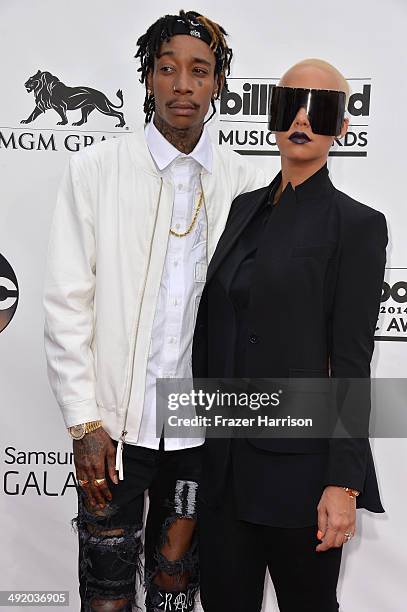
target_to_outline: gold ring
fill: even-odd
[[[346,542],[348,542],[353,536],[353,534],[351,533],[344,533],[344,535],[346,538]]]
[[[79,486],[83,486],[82,487],[88,484],[89,484],[89,480],[84,480],[78,479],[78,482]]]
[[[101,485],[106,479],[104,478],[100,478],[102,479],[94,479],[94,483],[97,487]]]

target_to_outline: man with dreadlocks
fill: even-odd
[[[145,533],[145,571],[147,611],[192,611],[198,584],[195,507],[202,440],[157,438],[155,395],[156,378],[191,378],[191,351],[194,323],[208,264],[225,225],[231,203],[237,195],[264,185],[263,177],[236,154],[212,145],[203,123],[210,107],[220,95],[229,73],[232,51],[226,44],[224,28],[197,13],[180,11],[179,15],[167,15],[157,20],[138,41],[137,57],[140,61],[141,82],[145,84],[145,125],[134,134],[90,147],[72,157],[60,190],[51,233],[45,297],[46,321],[45,339],[50,382],[72,437],[78,488],[78,516],[74,521],[79,533],[79,570],[82,611],[131,610],[135,600],[135,579],[140,560],[145,490],[149,496],[149,509]]]

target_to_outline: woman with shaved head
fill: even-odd
[[[368,413],[370,398],[364,386],[354,402],[351,380],[368,381],[385,264],[387,231],[384,215],[335,189],[329,177],[326,161],[334,140],[345,135],[349,120],[344,116],[348,90],[347,82],[338,70],[324,61],[311,59],[300,62],[288,70],[273,91],[268,128],[275,133],[281,157],[281,170],[269,186],[235,198],[226,226],[208,270],[207,281],[199,309],[193,349],[194,375],[198,378],[241,378],[258,381],[272,378],[289,379],[289,389],[308,390],[300,396],[308,409],[327,408],[328,395],[318,383],[337,383],[336,408],[354,421]],[[266,571],[270,573],[281,612],[331,612],[339,610],[336,594],[343,545],[355,535],[356,507],[383,513],[368,436],[341,437],[328,436],[264,438],[248,439],[206,439],[200,505],[201,598],[205,612],[260,612]]]

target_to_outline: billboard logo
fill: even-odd
[[[220,115],[236,116],[240,114],[252,118],[267,117],[271,99],[272,91],[276,83],[252,83],[246,80],[243,84],[233,84],[234,89],[238,85],[237,89],[227,91],[226,88],[222,90],[220,105]],[[347,112],[353,116],[369,116],[370,106],[371,84],[364,84],[362,90],[351,94],[348,101]]]
[[[245,155],[279,155],[275,137],[268,129],[268,111],[273,88],[277,83],[279,79],[242,79],[228,77],[229,91],[223,90],[220,101],[220,127],[218,135],[218,144],[229,146],[238,152]],[[370,79],[349,79],[353,91],[348,99],[347,113],[350,118],[349,130],[343,139],[336,139],[329,155],[340,156],[366,157],[368,142],[367,122],[370,114],[371,84]]]
[[[403,341],[407,341],[407,279],[400,277],[400,269],[386,269],[386,276],[383,285],[381,301],[375,339],[378,340]]]

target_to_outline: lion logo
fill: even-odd
[[[82,116],[79,121],[72,123],[73,126],[79,126],[85,123],[90,113],[96,109],[103,114],[113,116],[119,118],[119,123],[114,127],[123,127],[125,122],[123,113],[115,109],[122,108],[123,104],[123,97],[122,90],[119,89],[116,94],[121,102],[120,106],[115,106],[103,93],[95,89],[88,87],[70,87],[61,82],[58,78],[49,72],[39,70],[25,82],[25,87],[28,92],[34,92],[36,106],[28,118],[20,122],[26,124],[35,120],[39,115],[52,108],[58,113],[61,119],[56,125],[66,125],[68,122],[66,112],[81,108]]]

